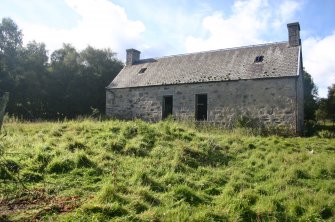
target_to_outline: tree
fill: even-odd
[[[19,51],[19,64],[17,69],[19,74],[19,78],[17,80],[17,89],[15,92],[15,96],[16,106],[14,111],[11,113],[15,115],[19,115],[27,119],[42,118],[45,112],[47,93],[47,81],[46,79],[47,75],[48,59],[47,52],[45,48],[45,44],[33,41],[29,43]]]
[[[327,109],[329,118],[332,120],[333,124],[334,127],[335,119],[335,84],[332,84],[332,86],[328,87],[328,91],[327,104]]]
[[[123,66],[122,62],[116,59],[115,53],[108,49],[98,49],[88,46],[85,50],[78,52],[74,47],[69,44],[63,44],[63,47],[53,52],[49,60],[46,49],[44,44],[33,41],[24,46],[22,44],[22,32],[11,18],[3,18],[0,24],[0,95],[6,92],[10,92],[11,98],[7,105],[7,110],[9,114],[28,119],[46,118],[51,119],[66,118],[64,117],[73,118],[79,115],[90,115],[93,109],[103,112],[105,108],[105,88],[121,70]]]
[[[1,131],[4,116],[7,103],[9,99],[9,94],[8,92],[6,93],[1,97],[0,98],[0,129]]]
[[[322,121],[325,126],[326,119],[328,118],[328,110],[327,105],[328,107],[327,103],[328,103],[327,99],[321,98],[319,102],[318,103],[318,108],[315,113],[316,118],[318,121]]]
[[[87,48],[80,53],[80,57],[82,66],[82,70],[81,72],[83,76],[84,84],[88,94],[87,99],[86,109],[97,108],[100,112],[104,112],[105,108],[105,94],[106,96],[105,88],[116,76],[120,71],[123,67],[123,63],[116,58],[116,54],[109,49],[95,49],[89,45]]]
[[[305,120],[315,120],[315,112],[317,108],[317,101],[318,91],[316,86],[314,83],[312,78],[310,74],[305,71],[303,72],[304,96],[304,112]]]
[[[15,86],[16,74],[15,70],[17,63],[18,53],[18,49],[22,47],[22,32],[18,28],[14,21],[9,18],[3,18],[0,24],[0,94],[6,92],[12,92]]]

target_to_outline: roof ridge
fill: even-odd
[[[225,51],[237,49],[243,49],[247,48],[258,47],[272,45],[278,44],[287,43],[287,41],[282,41],[280,42],[265,43],[261,44],[253,45],[243,46],[227,48],[223,49],[219,49],[204,51],[197,52],[185,53],[173,55],[159,57],[155,57],[152,59],[159,59],[175,57],[191,55],[196,54],[206,53],[210,52],[214,52]],[[144,58],[143,60],[145,60]]]

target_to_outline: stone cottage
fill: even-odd
[[[288,127],[296,133],[301,133],[303,126],[303,72],[300,33],[299,23],[292,23],[287,25],[288,31],[288,41],[276,43],[265,44],[171,56],[158,58],[140,59],[140,51],[133,49],[126,50],[127,56],[125,66],[106,89],[106,114],[111,117],[123,119],[130,119],[139,118],[149,121],[158,121],[170,115],[178,119],[186,119],[200,121],[208,121],[230,126],[237,117],[244,116],[255,118],[268,125],[282,125]]]

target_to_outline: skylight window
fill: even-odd
[[[148,68],[141,68],[139,72],[139,74],[143,74],[146,70]]]
[[[264,57],[265,56],[256,56],[254,63],[258,63],[263,61]]]

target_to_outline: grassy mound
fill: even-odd
[[[0,147],[4,154],[0,166],[0,220],[19,221],[25,220],[62,221],[245,221],[335,221],[335,139],[327,138],[287,138],[275,136],[262,137],[250,135],[244,130],[229,132],[168,121],[152,124],[137,120],[128,122],[112,121],[97,122],[91,120],[51,123],[12,123],[5,125]]]

